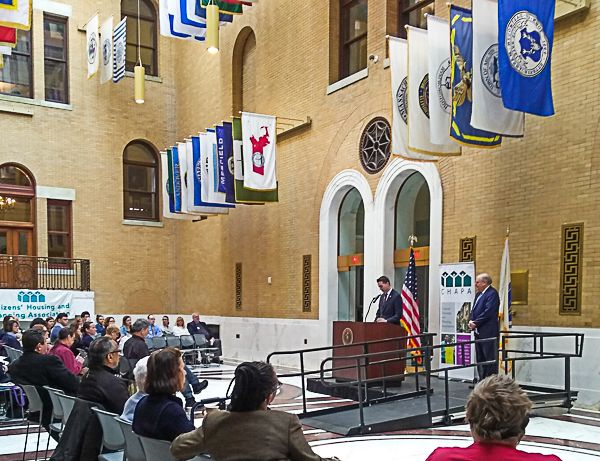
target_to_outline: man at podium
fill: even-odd
[[[400,325],[400,320],[402,317],[402,302],[401,295],[395,290],[391,288],[390,281],[387,276],[382,276],[377,279],[378,286],[382,292],[380,296],[378,309],[376,315],[376,322],[388,322],[396,325]]]

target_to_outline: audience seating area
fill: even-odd
[[[188,335],[176,336],[170,335],[150,338],[146,338],[145,341],[150,351],[158,350],[167,347],[175,347],[181,350],[185,358],[190,356],[202,366],[207,367],[212,363],[219,363],[219,349],[216,347],[206,347],[207,341],[205,336],[201,334]]]

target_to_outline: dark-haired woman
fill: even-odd
[[[300,421],[296,415],[279,411],[265,411],[277,393],[278,381],[272,366],[263,362],[247,362],[239,365],[235,371],[235,383],[231,398],[231,404],[228,411],[221,411],[208,414],[204,419],[202,426],[190,433],[179,435],[171,445],[171,454],[178,459],[189,459],[201,453],[207,453],[216,461],[227,461],[247,458],[250,451],[252,459],[272,460],[317,461],[323,459],[313,452],[305,439]]]
[[[133,431],[138,435],[150,438],[172,441],[180,434],[194,430],[194,426],[188,418],[184,410],[182,401],[173,394],[183,389],[185,381],[185,372],[180,350],[172,347],[167,348],[153,352],[148,360],[145,392],[149,395],[140,400],[135,409],[132,426]]]
[[[121,325],[120,332],[123,337],[124,336],[130,335],[131,320],[131,316],[127,315],[125,315],[122,320],[122,327]]]
[[[64,327],[59,331],[58,336],[48,354],[54,355],[60,358],[65,365],[73,374],[77,375],[82,372],[82,365],[85,359],[79,355],[76,358],[70,348],[73,344],[75,339],[73,331],[68,327]]]
[[[6,330],[2,340],[3,345],[22,351],[23,349],[21,344],[17,338],[17,334],[19,333],[19,323],[16,319],[12,319],[7,322],[6,326]]]
[[[95,338],[96,334],[96,327],[94,323],[90,321],[86,321],[81,328],[81,334],[82,332],[81,341],[82,347],[87,350]]]

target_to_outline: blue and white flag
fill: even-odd
[[[216,152],[216,136],[214,130],[207,129],[207,133],[199,133],[200,139],[200,152],[202,169],[201,172],[201,201],[212,204],[225,204],[225,194],[216,192],[216,170],[215,166]]]
[[[182,212],[181,203],[181,183],[180,166],[178,149],[175,145],[171,149],[171,159],[172,159],[170,167],[172,168],[173,186],[173,211],[177,213],[178,212]]]
[[[181,25],[179,5],[177,4],[177,0],[159,0],[159,20],[160,34],[167,37],[196,41],[203,41],[206,29],[190,26]],[[175,14],[177,14],[178,19],[175,18]]]
[[[114,46],[113,59],[113,82],[116,83],[122,79],[125,75],[126,55],[126,23],[127,17],[124,17],[120,23],[115,27],[114,31],[113,48]]]
[[[181,23],[185,25],[193,26],[201,28],[206,28],[206,12],[205,8],[200,8],[202,15],[198,15],[196,12],[196,0],[176,0],[179,2],[180,16]],[[224,26],[231,22],[220,18],[220,26]],[[226,16],[222,14],[221,14],[221,16]],[[232,16],[230,15],[225,15],[227,16]]]
[[[452,107],[450,137],[462,144],[467,146],[489,148],[501,145],[502,137],[498,134],[474,128],[470,125],[472,108],[472,82],[473,70],[472,47],[472,16],[470,10],[450,5],[450,29],[451,63]]]
[[[217,151],[217,176],[218,174],[217,188],[218,192],[222,193],[226,193],[226,163],[224,147],[224,139],[223,126],[218,125],[214,128],[216,129]]]
[[[500,79],[502,87],[507,90],[502,92],[502,100],[506,108],[542,116],[554,115],[551,84],[551,57],[554,27],[555,0],[499,0],[498,5],[499,50]]]
[[[178,213],[172,212],[173,206],[172,190],[169,184],[169,172],[170,170],[167,152],[161,152],[161,169],[162,171],[161,180],[163,203],[163,217],[171,219],[193,220],[199,218],[195,216]]]
[[[233,143],[232,122],[223,122],[223,127],[224,149],[226,165],[225,173],[226,195],[226,203],[236,203],[235,196],[235,185],[234,172],[235,164],[233,150]]]

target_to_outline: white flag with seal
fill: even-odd
[[[505,108],[502,99],[498,55],[498,2],[494,0],[472,0],[473,42],[472,110],[470,123],[472,127],[511,137],[522,137],[524,133],[524,113]]]
[[[408,76],[407,72],[408,58],[408,54],[407,43],[405,39],[394,37],[389,37],[389,54],[391,75],[393,116],[392,123],[392,154],[398,156],[408,159],[414,160],[435,161],[435,157],[410,151],[407,149],[408,137],[408,109],[407,104]]]
[[[103,24],[100,29],[101,49],[101,60],[100,67],[101,71],[100,78],[101,84],[111,80],[113,75],[113,16],[111,15]]]
[[[254,190],[275,190],[277,186],[276,163],[276,117],[267,115],[242,112],[242,123],[243,147],[244,175],[244,188]]]
[[[429,109],[430,117],[430,141],[434,144],[445,144],[451,142],[449,136],[450,131],[452,102],[451,97],[451,72],[449,24],[447,20],[427,14],[427,22],[429,50],[430,99]]]
[[[87,22],[86,29],[86,46],[88,79],[93,77],[98,72],[99,62],[99,50],[98,27],[98,12]]]
[[[187,170],[188,166],[187,159],[187,144],[184,140],[184,142],[177,142],[179,161],[179,166],[181,182],[181,213],[188,213],[188,198],[187,175]]]
[[[199,133],[200,141],[202,165],[201,178],[201,201],[214,204],[226,204],[226,194],[217,192],[215,185],[217,185],[216,172],[216,159],[217,153],[216,146],[216,134],[214,130],[208,129],[206,133]]]
[[[114,36],[113,40],[114,44],[113,57],[113,82],[116,83],[122,79],[125,75],[126,57],[126,26],[127,16],[114,28]]]
[[[407,26],[408,49],[408,149],[418,153],[437,156],[460,155],[460,146],[449,139],[450,144],[433,144],[430,140],[429,97],[429,52],[428,30]]]

